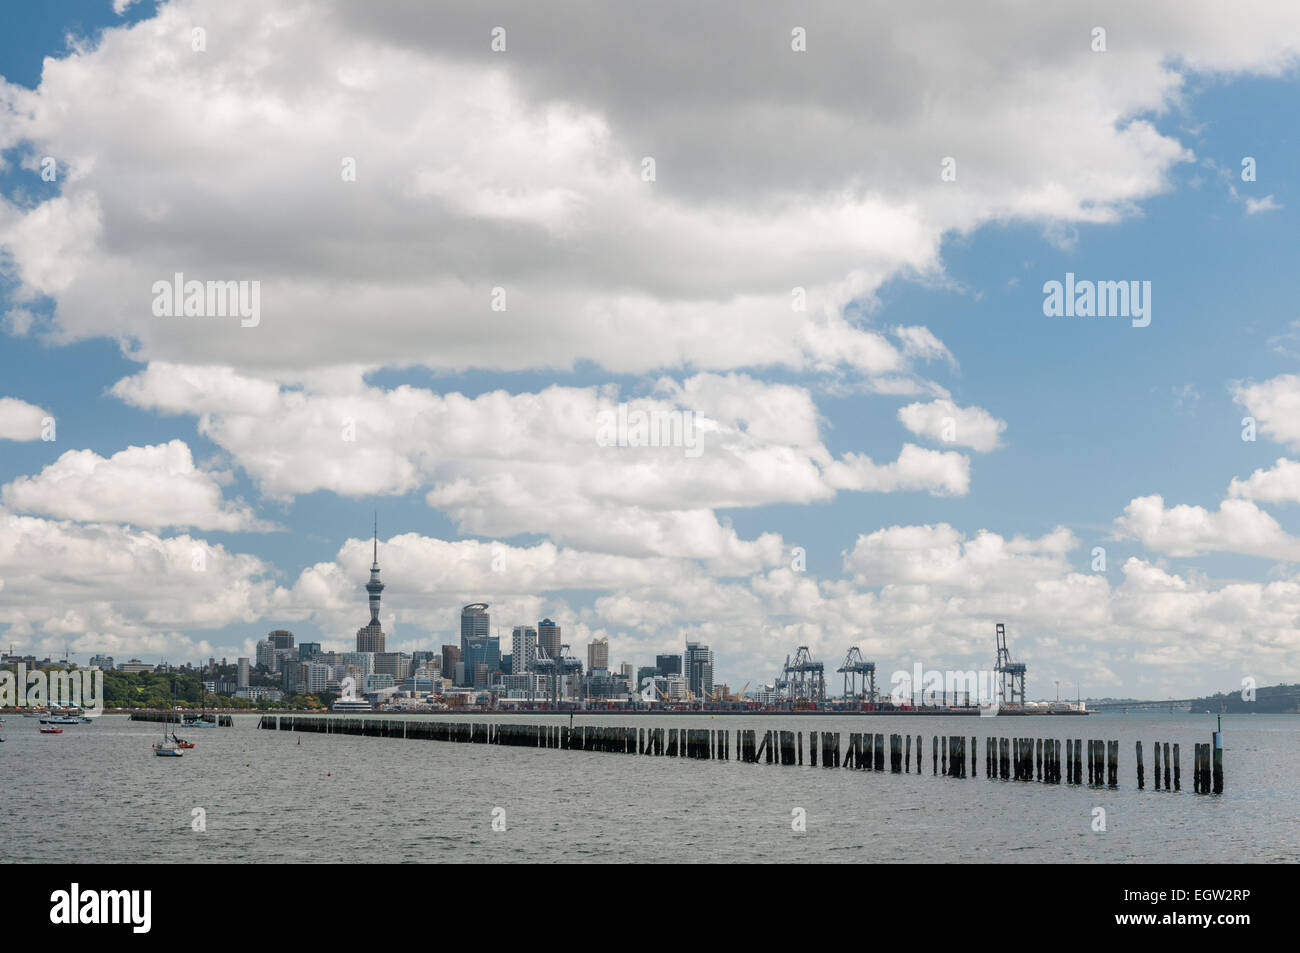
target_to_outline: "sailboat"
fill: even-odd
[[[163,721],[162,742],[153,744],[153,750],[155,754],[160,757],[182,757],[183,755],[177,742],[169,741],[167,737],[167,724],[170,717],[170,711],[171,707],[169,704],[168,720]],[[173,682],[173,698],[174,696],[174,680]]]
[[[206,690],[201,688],[201,709],[199,715],[187,720],[182,718],[181,728],[208,728],[215,727],[214,723],[206,720]]]

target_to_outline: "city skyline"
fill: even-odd
[[[641,24],[638,44],[593,42],[627,28],[610,9],[586,12],[583,30],[565,30],[527,4],[503,6],[512,41],[494,50],[487,12],[448,12],[436,31],[399,5],[366,19],[326,1],[304,31],[250,3],[75,2],[18,6],[0,60],[0,644],[42,657],[250,658],[265,632],[283,627],[336,650],[354,648],[371,566],[373,645],[395,652],[460,645],[456,613],[476,599],[491,605],[507,645],[514,626],[557,620],[572,647],[607,638],[610,660],[640,662],[696,642],[712,647],[714,682],[770,681],[801,644],[832,667],[855,645],[883,671],[992,666],[994,624],[1003,622],[1034,697],[1052,696],[1057,680],[1094,696],[1183,697],[1300,679],[1300,320],[1293,250],[1300,212],[1284,115],[1298,106],[1296,10],[1268,4],[1226,19],[1207,7],[1159,6],[1178,21],[1107,7],[1102,40],[1082,14],[1037,20],[952,6],[939,29],[920,11],[755,10],[742,24],[715,8]],[[241,109],[221,108],[236,76]]]

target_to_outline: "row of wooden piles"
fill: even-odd
[[[722,760],[732,760],[731,732],[721,729],[478,723],[437,720],[263,715],[258,728],[286,731],[421,739],[452,742]],[[924,736],[874,733],[849,732],[842,748],[840,732],[812,731],[802,731],[740,729],[735,732],[735,760],[747,763],[816,766],[896,773],[924,773]],[[1085,765],[1088,785],[1119,787],[1119,741],[1105,740],[1060,739],[989,737],[985,739],[984,775],[990,779],[1082,785]],[[956,778],[977,777],[977,736],[931,736],[930,757],[932,774]],[[1154,789],[1181,790],[1180,746],[1155,744]],[[1197,745],[1194,775],[1196,793],[1222,793],[1222,757],[1211,758],[1212,744]],[[1138,788],[1145,788],[1143,749],[1140,741],[1135,744]]]

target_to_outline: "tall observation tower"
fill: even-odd
[[[365,587],[368,594],[370,613],[370,620],[368,624],[358,629],[356,637],[356,651],[361,652],[385,652],[385,638],[379,619],[382,592],[385,587],[379,576],[380,572],[377,555],[377,515],[376,517],[373,539],[373,560],[370,572],[370,578]]]

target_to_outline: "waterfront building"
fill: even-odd
[[[626,685],[620,678],[616,678],[608,669],[602,668],[589,669],[586,680],[586,692],[588,698],[605,700],[623,697],[627,694]]]
[[[381,595],[385,587],[380,580],[380,571],[377,558],[377,521],[373,538],[373,560],[370,572],[370,578],[365,587],[367,592],[370,612],[370,620],[368,624],[358,629],[356,635],[356,651],[361,652],[381,653],[385,651],[385,637],[380,623]]]
[[[261,686],[252,686],[237,690],[236,696],[255,702],[263,701],[272,702],[282,701],[284,697],[283,693],[278,689]]]
[[[530,672],[503,676],[502,685],[506,697],[512,699],[527,699],[540,700],[550,698],[550,678]]]

